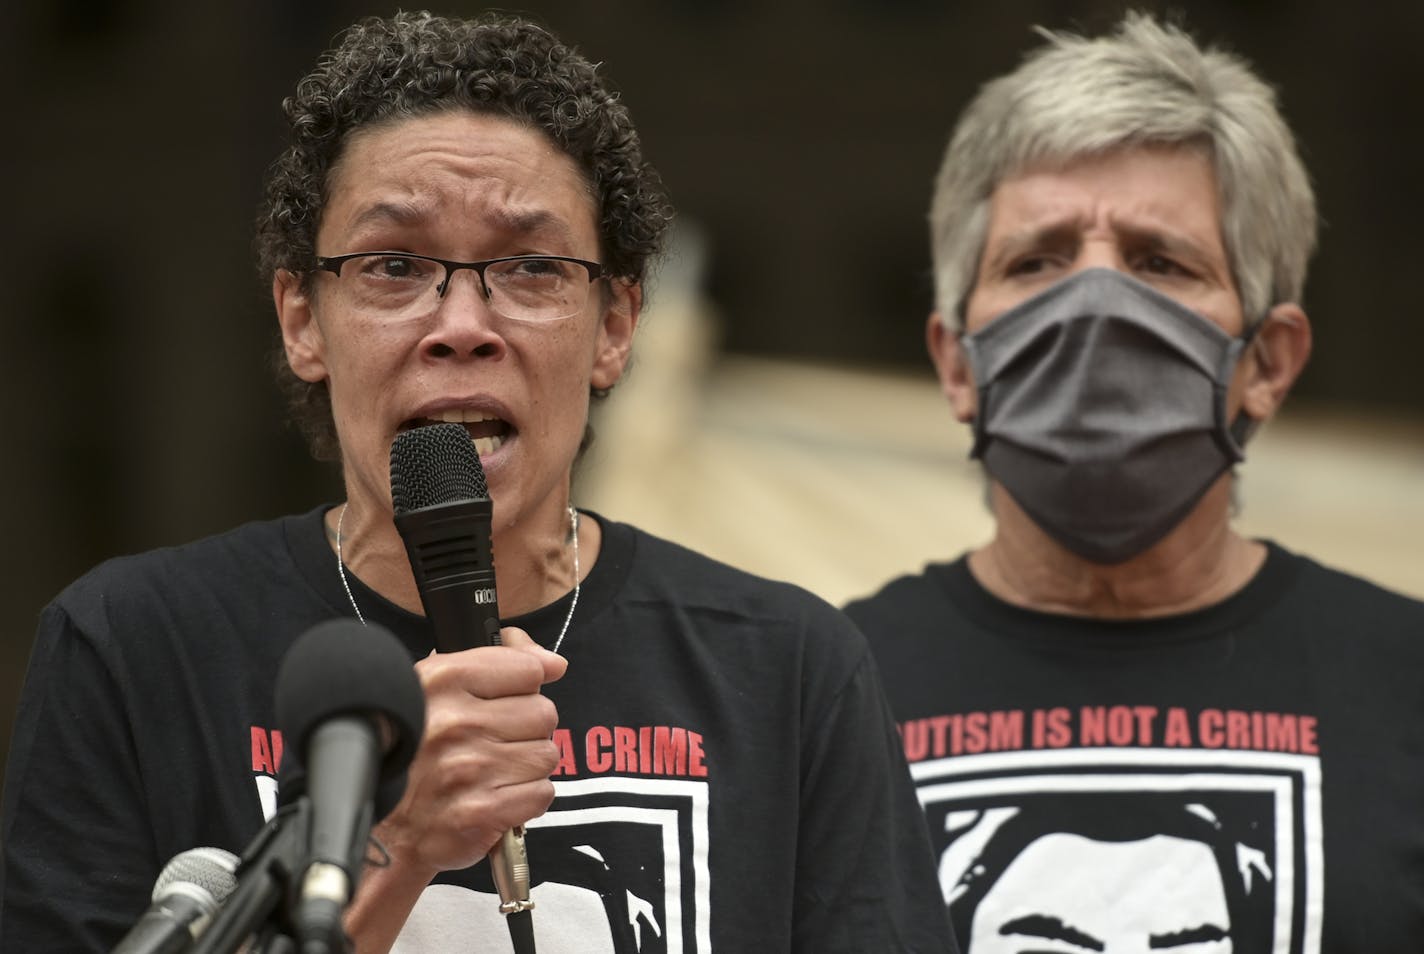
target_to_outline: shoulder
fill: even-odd
[[[630,525],[604,520],[606,555],[623,566],[617,602],[624,612],[669,614],[687,622],[689,631],[716,633],[719,640],[743,636],[760,641],[771,639],[788,646],[814,644],[821,651],[835,645],[845,654],[858,661],[866,652],[863,635],[844,613],[819,596],[793,583],[762,577]]]
[[[950,592],[964,574],[964,559],[960,558],[952,562],[928,564],[920,573],[903,575],[892,579],[871,594],[848,601],[844,607],[844,612],[868,634],[892,628],[898,629],[908,621],[921,620],[928,616],[943,616],[954,603]]]
[[[48,612],[61,614],[82,632],[101,633],[115,628],[136,629],[146,626],[168,627],[190,615],[209,616],[227,606],[250,605],[259,593],[290,587],[295,562],[290,543],[293,534],[300,532],[305,523],[319,523],[319,510],[303,515],[251,522],[198,540],[109,559],[74,581],[55,598]]]
[[[1293,583],[1282,605],[1298,614],[1327,619],[1352,619],[1354,627],[1371,630],[1405,628],[1424,638],[1424,601],[1385,588],[1371,581],[1321,563],[1308,556],[1291,551],[1272,541],[1264,541],[1268,549],[1268,565],[1276,564],[1286,568]]]
[[[771,616],[809,616],[843,619],[843,614],[821,597],[794,583],[762,577],[690,548],[629,525],[605,522],[611,536],[623,535],[630,546],[631,570],[629,582],[637,592],[647,595],[675,596],[679,602],[732,612]]]
[[[179,578],[205,578],[213,569],[226,569],[234,565],[252,568],[251,560],[285,550],[288,524],[304,518],[285,517],[276,519],[250,522],[229,530],[189,542],[111,558],[99,564],[60,593],[58,601],[63,603],[85,598],[118,596],[133,589]]]

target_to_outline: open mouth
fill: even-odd
[[[432,417],[412,419],[401,426],[401,431],[437,423],[458,423],[465,427],[471,438],[477,454],[484,456],[492,453],[500,447],[513,431],[507,421],[487,412],[457,408],[439,412]]]

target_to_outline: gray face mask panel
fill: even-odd
[[[1178,524],[1222,473],[1244,458],[1242,446],[1252,423],[1243,414],[1232,428],[1225,421],[1226,391],[1247,338],[1233,338],[1208,320],[1148,286],[1113,269],[1097,268],[1078,272],[996,318],[961,342],[980,394],[972,452],[1040,527],[1070,550],[1095,563],[1119,563],[1149,548]]]

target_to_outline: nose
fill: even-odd
[[[1125,272],[1129,270],[1123,251],[1118,241],[1111,235],[1091,235],[1084,238],[1072,270],[1075,272],[1097,267],[1103,267]]]
[[[422,350],[428,357],[438,359],[477,357],[482,358],[496,358],[505,354],[506,344],[499,330],[498,318],[485,295],[480,277],[472,270],[460,270],[450,273],[441,295],[436,299],[430,325],[422,342]]]

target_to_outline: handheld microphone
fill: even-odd
[[[391,452],[391,484],[395,523],[403,539],[426,614],[434,627],[437,650],[446,652],[499,643],[499,616],[491,537],[492,507],[483,469],[468,432],[458,423],[441,423],[408,430],[394,440]],[[533,951],[529,873],[523,825],[506,832],[489,853],[491,871],[517,950]]]
[[[391,453],[391,481],[394,521],[404,542],[423,605],[435,631],[436,648],[442,652],[454,652],[480,645],[499,645],[499,617],[491,536],[492,504],[482,466],[467,431],[457,423],[429,425],[404,432],[393,441]]]
[[[169,861],[156,880],[152,895],[152,904],[113,950],[111,954],[178,954],[186,949],[203,931],[220,905],[237,887],[236,872],[238,856],[219,848],[199,847],[182,852]]]
[[[296,641],[284,657],[275,687],[276,720],[304,766],[305,797],[311,804],[308,858],[298,876],[298,897],[294,921],[304,949],[343,950],[341,917],[354,892],[374,818],[377,783],[402,778],[414,756],[424,728],[425,698],[405,647],[385,628],[344,618],[318,624]],[[399,794],[385,793],[382,802],[398,801]]]

